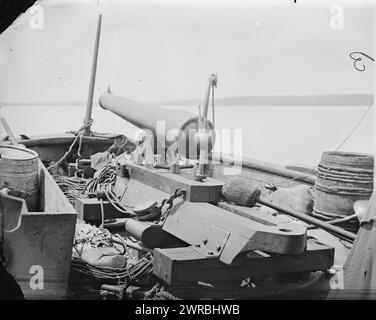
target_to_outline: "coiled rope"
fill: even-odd
[[[373,190],[373,170],[368,169],[345,167],[327,166],[320,163],[318,167],[315,185],[315,190],[328,194],[352,197],[359,197],[363,199],[371,197]],[[314,206],[312,215],[320,219],[325,220],[332,224],[337,224],[348,231],[357,232],[359,227],[359,223],[357,214],[346,215],[339,213],[333,213],[324,211],[318,206]]]
[[[117,268],[101,266],[97,266],[90,264],[79,258],[73,258],[71,262],[71,271],[73,277],[81,278],[81,276],[89,278],[95,281],[102,282],[119,285],[123,283],[128,284],[132,283],[152,273],[153,267],[152,260],[150,254],[146,254],[142,259],[135,263],[128,263],[126,267],[122,268]]]
[[[70,177],[57,175],[54,178],[59,187],[70,202],[74,205],[77,199],[82,197],[82,194],[86,187],[88,180],[88,179],[76,177]]]
[[[128,217],[133,217],[134,213],[130,210],[131,206],[123,205],[116,195],[113,190],[116,183],[117,174],[116,173],[116,167],[111,163],[105,166],[99,173],[97,177],[92,178],[87,184],[82,193],[90,197],[97,197],[100,201],[102,222],[101,224],[103,228],[104,222],[104,210],[103,201],[107,200],[117,211],[122,213]]]
[[[93,178],[89,180],[86,186],[82,192],[82,194],[86,193],[87,194],[96,194],[100,185],[107,184],[111,186],[114,186],[116,182],[116,169],[115,165],[111,164],[107,164],[104,168],[100,170],[98,176]]]

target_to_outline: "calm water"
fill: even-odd
[[[282,164],[316,164],[320,159],[322,151],[333,150],[341,143],[358,121],[368,106],[350,106],[274,107],[220,107],[216,108],[215,122],[217,128],[223,136],[230,133],[229,140],[234,139],[231,135],[236,128],[241,130],[241,143],[243,155],[260,160]],[[71,106],[45,107],[12,107],[2,107],[1,112],[16,133],[30,135],[64,132],[77,129],[81,126],[85,112],[84,107]],[[373,131],[374,125],[374,113],[372,108],[360,126],[340,150],[373,153],[375,144]],[[133,137],[136,128],[108,111],[102,110],[99,106],[95,106],[93,114],[94,122],[92,129],[97,132],[118,132]],[[221,139],[218,139],[215,147],[218,151],[221,147]],[[196,113],[198,109],[183,107]],[[1,128],[0,132],[3,136],[5,129]],[[231,150],[238,153],[240,150]]]

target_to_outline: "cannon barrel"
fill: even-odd
[[[178,140],[178,153],[189,159],[198,158],[200,148],[197,144],[195,137],[198,130],[198,117],[187,111],[179,109],[166,109],[161,107],[146,103],[132,100],[118,96],[110,92],[106,92],[101,95],[99,99],[99,104],[103,109],[111,111],[123,119],[131,123],[141,129],[147,129],[151,131],[157,139],[163,139],[168,145]],[[207,121],[208,130],[210,133],[210,141],[208,141],[208,149],[211,150],[215,139],[215,132],[212,123]]]

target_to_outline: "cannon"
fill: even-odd
[[[139,128],[150,131],[157,140],[157,144],[163,147],[167,147],[176,144],[178,154],[187,159],[196,159],[207,157],[207,153],[211,151],[215,141],[215,132],[213,124],[207,118],[210,91],[212,87],[216,85],[217,79],[216,75],[212,74],[209,79],[204,98],[203,111],[197,116],[188,111],[177,109],[169,109],[147,103],[137,101],[118,96],[109,91],[101,95],[99,99],[99,105],[104,109],[110,111]]]

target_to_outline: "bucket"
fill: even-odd
[[[7,187],[22,191],[22,195],[21,197],[25,199],[27,207],[29,211],[36,211],[38,206],[38,154],[35,152],[24,147],[3,145],[0,148],[0,188]]]
[[[345,217],[354,214],[353,203],[358,200],[368,200],[371,196],[373,188],[374,156],[367,154],[344,152],[336,152],[324,152],[318,167],[317,176],[314,187],[314,200],[313,215],[329,220]]]

